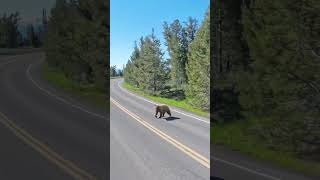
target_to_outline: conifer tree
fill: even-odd
[[[73,0],[69,1],[57,0],[55,6],[52,10],[48,25],[48,32],[46,38],[46,52],[49,65],[57,67],[64,71],[65,75],[70,79],[78,82],[83,81],[92,84],[99,90],[106,91],[109,79],[107,75],[109,63],[108,60],[109,52],[107,47],[109,39],[108,38],[109,28],[106,10],[108,9],[106,1],[98,0],[88,0],[90,1],[80,0],[77,1]]]
[[[191,44],[189,51],[188,57],[187,70],[188,79],[187,96],[190,100],[191,104],[202,109],[209,110],[210,104],[210,62],[210,21],[209,12],[207,12],[205,19],[203,23],[198,31],[194,40]]]
[[[138,63],[139,67],[139,79],[138,81],[141,88],[154,95],[158,94],[164,88],[166,77],[165,64],[163,61],[163,53],[160,47],[161,46],[160,42],[155,36],[153,31],[152,30],[152,34],[144,38],[143,45],[142,44],[140,56]]]
[[[163,32],[166,42],[167,49],[170,56],[169,62],[171,67],[171,71],[170,74],[173,87],[185,89],[187,81],[186,68],[186,64],[188,60],[188,49],[189,45],[193,40],[195,36],[195,33],[197,29],[197,24],[196,20],[190,17],[187,24],[186,22],[186,27],[182,26],[179,20],[175,20],[169,26],[167,22],[163,23],[164,32]]]
[[[317,14],[320,10],[320,2],[312,0],[301,0],[289,1],[285,0],[273,1],[269,1],[257,0],[250,8],[246,9],[243,18],[245,36],[250,49],[250,55],[253,61],[250,65],[252,70],[245,73],[239,83],[240,89],[240,100],[241,104],[244,108],[244,113],[247,117],[255,118],[257,133],[266,139],[269,144],[277,148],[304,154],[314,155],[319,158],[320,140],[319,132],[320,122],[320,83],[319,79],[320,75],[320,63],[319,58],[314,52],[316,44],[320,40],[319,29],[320,18]]]

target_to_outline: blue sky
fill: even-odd
[[[190,16],[197,19],[199,25],[202,21],[206,11],[209,8],[210,0],[134,0],[136,1],[128,0],[110,0],[110,48],[110,65],[117,65],[118,68],[122,68],[122,65],[126,63],[132,52],[134,45],[134,40],[138,41],[141,36],[145,36],[151,33],[154,27],[155,34],[160,40],[162,45],[162,49],[166,50],[164,43],[164,39],[162,34],[163,30],[162,26],[164,21],[170,23],[177,18],[181,22],[187,21],[188,17]]]

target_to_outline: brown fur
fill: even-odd
[[[155,117],[157,117],[157,114],[160,113],[160,117],[158,118],[164,117],[164,114],[167,113],[171,118],[171,113],[169,107],[166,105],[156,105],[156,112]]]

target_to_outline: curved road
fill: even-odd
[[[87,105],[81,104],[75,100],[51,87],[48,83],[41,79],[40,70],[40,65],[45,57],[43,53],[32,53],[30,54],[7,56],[0,56],[0,138],[2,144],[0,150],[0,179],[16,180],[23,179],[50,179],[54,180],[75,179],[109,179],[109,145],[107,140],[109,132],[108,115],[105,110],[93,108]]]
[[[278,179],[303,180],[311,179],[265,162],[255,160],[240,153],[212,145],[210,154],[210,125],[209,120],[177,109],[172,109],[173,118],[155,119],[153,102],[131,93],[121,87],[121,79],[110,80],[110,129],[109,125],[109,115],[105,110],[92,107],[54,88],[41,78],[41,64],[44,59],[44,53],[32,53],[23,55],[5,56],[0,56],[0,139],[2,143],[0,150],[0,179],[14,180],[19,179],[110,179],[114,180],[123,179],[156,180],[168,179],[172,180],[179,179],[209,179],[211,173],[211,179],[249,179],[274,180]]]
[[[218,146],[210,145],[210,125],[209,120],[180,110],[174,109],[172,115],[178,119],[156,119],[154,116],[154,102],[139,96],[121,87],[122,79],[115,79],[110,81],[111,111],[110,124],[111,132],[111,179],[209,179],[211,172],[211,179],[217,179],[236,180],[240,179],[261,180],[305,180],[318,179],[308,177],[274,165],[268,162],[257,160],[241,153]],[[143,124],[144,122],[176,140],[182,144],[188,147],[209,161],[211,169],[198,159],[191,154],[186,153],[174,144],[163,138],[158,134]]]
[[[153,102],[131,93],[121,87],[122,79],[115,79],[110,81],[110,97],[111,101],[110,120],[110,151],[111,155],[110,170],[111,179],[118,179],[161,180],[168,179],[173,180],[180,179],[193,180],[197,179],[202,180],[207,180],[210,176],[210,138],[209,134],[210,128],[209,120],[201,118],[191,114],[183,112],[182,114],[172,109],[172,118],[162,119],[158,119],[154,117],[155,112]]]

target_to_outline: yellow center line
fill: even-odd
[[[148,129],[150,130],[177,148],[192,158],[207,168],[210,168],[210,160],[206,158],[190,148],[171,137],[160,130],[156,128],[149,123],[144,120],[121,105],[116,101],[112,98],[110,97],[111,102],[115,104],[116,106],[129,115],[140,123]]]
[[[60,168],[70,175],[76,179],[83,180],[88,180],[86,179],[95,180],[96,178],[85,171],[81,169],[75,165],[70,161],[66,160],[62,157],[52,150],[47,146],[39,141],[33,137],[28,133],[19,127],[12,121],[7,118],[4,114],[0,112],[0,122],[13,132],[17,137],[37,151],[51,162],[55,164]]]

